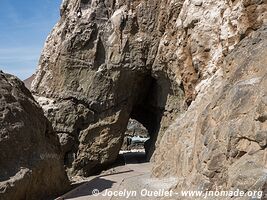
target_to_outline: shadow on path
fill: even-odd
[[[113,184],[117,182],[109,180],[108,180],[102,177],[97,177],[86,183],[81,186],[82,187],[77,188],[76,192],[73,193],[68,196],[68,198],[75,198],[85,196],[90,196],[92,195],[92,191],[95,189],[99,190],[99,192],[102,192],[107,189],[112,188]]]

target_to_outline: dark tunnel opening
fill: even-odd
[[[144,79],[145,83],[141,84],[141,88],[139,88],[140,93],[138,93],[137,99],[134,104],[130,115],[130,119],[133,119],[142,124],[147,130],[149,139],[144,143],[144,146],[146,159],[148,162],[151,158],[155,150],[159,132],[161,127],[161,121],[165,111],[165,108],[168,96],[170,92],[170,83],[169,79],[163,76],[158,77],[154,78],[150,76]],[[138,133],[135,134],[138,135]],[[145,87],[145,92],[144,90]]]

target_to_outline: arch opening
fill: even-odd
[[[129,149],[131,149],[131,145],[134,145],[138,139],[137,144],[139,142],[143,145],[143,149],[145,152],[146,159],[148,162],[151,158],[155,150],[157,141],[161,136],[158,134],[161,132],[162,126],[161,122],[166,110],[165,109],[168,97],[171,92],[171,84],[169,79],[163,76],[160,76],[156,78],[150,76],[149,78],[145,79],[146,83],[140,85],[149,85],[146,90],[141,92],[134,104],[132,110],[130,114],[130,118],[124,140],[123,149],[125,149],[125,143],[127,144],[127,138],[132,137],[130,144],[128,140]],[[134,135],[129,136],[128,132],[133,122],[139,126],[143,127],[143,129],[136,129]],[[146,129],[146,135],[139,131]],[[139,146],[137,149],[141,147]]]
[[[145,151],[144,144],[148,139],[149,141],[149,134],[147,130],[141,123],[136,120],[132,119],[129,119],[126,132],[125,132],[123,144],[121,148],[121,151],[132,151],[141,152]]]

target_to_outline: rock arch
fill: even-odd
[[[123,141],[123,137],[130,117],[138,120],[150,131],[151,139],[146,146],[149,159],[152,155],[158,139],[160,140],[162,133],[168,126],[173,118],[179,114],[184,109],[185,93],[171,70],[167,68],[164,59],[157,55],[160,38],[163,33],[159,27],[165,26],[165,21],[160,23],[156,19],[163,10],[155,1],[149,3],[147,9],[139,8],[140,12],[133,14],[134,10],[129,10],[121,3],[115,5],[109,1],[89,4],[83,8],[83,15],[77,17],[74,13],[78,8],[77,0],[69,1],[67,9],[63,11],[61,19],[48,39],[40,60],[38,72],[32,86],[32,91],[44,109],[47,116],[52,123],[55,130],[59,135],[69,175],[80,175],[87,176],[108,165],[116,159]],[[113,19],[121,19],[121,15],[125,16],[120,32],[120,37],[115,37],[117,30]],[[133,8],[137,6],[137,2],[133,2]],[[147,27],[148,22],[154,23]],[[142,22],[138,19],[143,18]],[[150,12],[153,7],[154,11]]]

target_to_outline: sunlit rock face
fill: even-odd
[[[266,3],[262,1],[222,1],[202,0],[198,1],[180,0],[163,1],[157,0],[119,0],[115,1],[109,0],[98,1],[94,0],[64,0],[61,7],[61,18],[47,39],[40,61],[36,77],[32,85],[32,91],[44,109],[46,114],[59,136],[69,174],[88,176],[115,160],[121,147],[129,118],[137,119],[148,131],[151,138],[147,145],[147,154],[150,158],[156,149],[164,148],[160,143],[162,137],[169,126],[192,106],[192,101],[209,88],[213,87],[213,79],[220,76],[225,58],[228,54],[236,48],[242,39],[249,37],[266,22]],[[170,165],[166,170],[173,171],[174,165]],[[152,159],[159,165],[157,157],[153,155]],[[164,150],[154,154],[159,156]],[[159,175],[168,174],[163,172]]]
[[[247,191],[262,191],[266,194],[267,186],[267,137],[266,128],[267,104],[266,100],[267,94],[267,50],[267,26],[255,32],[240,42],[238,46],[225,58],[221,70],[218,71],[211,81],[211,86],[206,90],[199,94],[186,113],[175,121],[165,133],[155,154],[155,162],[153,172],[155,176],[176,176],[181,180],[177,183],[176,190],[207,190],[234,191],[238,190]],[[232,197],[221,197],[221,199],[232,199]],[[239,199],[252,199],[247,196]]]
[[[9,200],[14,199],[19,200],[26,199],[30,200],[41,199],[47,199],[59,195],[69,189],[69,183],[64,168],[63,158],[61,153],[59,140],[51,125],[44,115],[42,109],[34,99],[29,91],[22,82],[15,77],[4,73],[0,71],[0,200]]]
[[[129,118],[131,117],[137,120],[147,128],[151,136],[151,142],[147,150],[151,156],[155,148],[158,133],[166,129],[172,119],[188,106],[184,103],[185,93],[181,81],[175,81],[175,73],[168,68],[166,63],[160,66],[155,64],[161,37],[163,36],[165,27],[169,20],[163,20],[168,9],[172,9],[174,13],[173,21],[181,7],[180,3],[172,6],[154,1],[126,1],[117,2],[107,1],[64,1],[61,7],[61,19],[48,38],[40,60],[38,71],[32,86],[32,91],[44,109],[47,116],[60,137],[61,142],[65,155],[65,163],[68,167],[70,175],[82,175],[86,176],[95,172],[115,160],[121,147]]]

